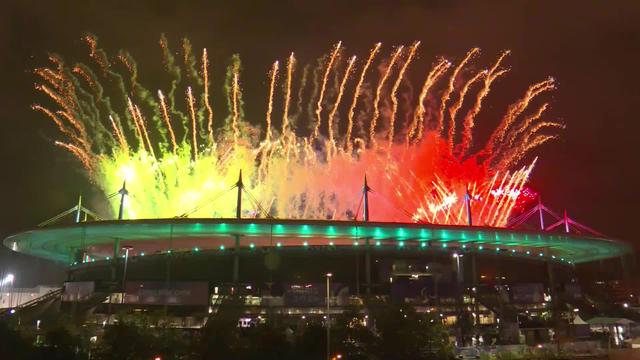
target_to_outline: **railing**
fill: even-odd
[[[17,312],[35,307],[53,298],[61,296],[63,289],[62,288],[58,289],[52,290],[39,297],[33,299],[19,305],[15,307],[11,307],[0,310],[0,317],[5,316],[8,314],[12,314],[13,312]]]

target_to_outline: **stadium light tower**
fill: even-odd
[[[372,189],[368,186],[366,174],[364,178],[363,195],[363,221],[368,223],[369,219],[369,207],[368,194],[371,190]]]
[[[76,209],[76,214],[75,221],[76,223],[80,223],[81,222],[82,206],[82,195],[79,195],[78,202]]]
[[[365,273],[366,291],[367,295],[371,295],[371,286],[372,288],[371,279],[371,250],[370,237],[365,237]],[[368,193],[371,192],[371,188],[368,186],[366,173],[364,177],[364,182],[362,191],[363,195],[363,221],[367,223],[370,219]],[[359,286],[357,289],[359,296]]]
[[[241,218],[242,204],[242,192],[244,187],[242,177],[242,169],[240,169],[239,176],[238,180],[236,184],[237,190],[237,195],[236,214],[236,218],[240,219]]]
[[[126,179],[123,183],[122,187],[118,192],[121,196],[120,203],[119,207],[118,220],[123,220],[123,217],[125,196],[128,195],[128,191],[126,189]]]
[[[465,205],[467,216],[468,225],[473,227],[473,223],[471,209],[471,203],[472,199],[469,190],[468,186],[467,186],[465,195],[464,200],[465,198]]]

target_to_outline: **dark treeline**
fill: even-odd
[[[321,320],[300,319],[292,324],[291,317],[267,316],[267,321],[248,328],[237,327],[242,307],[230,301],[210,317],[202,329],[180,329],[163,326],[161,316],[147,315],[119,315],[117,324],[105,327],[87,324],[76,326],[64,318],[37,331],[19,326],[10,320],[0,322],[0,359],[45,359],[49,360],[102,359],[228,359],[326,359],[326,328]],[[332,319],[331,334],[331,352],[333,356],[342,355],[342,359],[453,359],[453,349],[446,330],[437,319],[429,314],[419,314],[410,306],[381,306],[368,309],[367,314],[356,308],[350,309]]]

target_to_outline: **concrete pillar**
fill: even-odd
[[[372,285],[371,280],[371,256],[370,239],[366,237],[365,242],[365,273],[366,289],[366,293],[368,296],[371,295],[371,289]]]
[[[356,296],[360,297],[360,274],[359,251],[356,247],[355,254],[355,270],[356,290]]]
[[[631,288],[631,279],[628,260],[626,255],[622,255],[620,258],[622,274],[623,274],[623,279],[625,283],[625,285]]]
[[[233,280],[234,286],[238,287],[237,286],[239,282],[239,263],[240,241],[240,236],[238,235],[234,235],[234,240],[235,240],[234,244],[233,273]]]
[[[551,300],[552,322],[556,339],[557,346],[559,351],[559,338],[558,329],[559,321],[558,304],[557,293],[555,287],[555,278],[553,268],[553,264],[551,261],[547,261],[546,264],[547,269],[548,281],[550,292]]]

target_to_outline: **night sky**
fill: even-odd
[[[509,75],[495,84],[492,96],[498,115],[532,83],[553,75],[560,87],[549,97],[552,116],[567,125],[559,140],[539,148],[540,159],[530,182],[550,207],[559,211],[566,207],[571,217],[608,235],[637,243],[640,170],[638,162],[640,86],[640,2],[636,1],[347,1],[343,0],[307,1],[302,0],[274,1],[60,1],[11,0],[4,2],[0,16],[0,142],[2,210],[0,237],[29,228],[73,205],[79,193],[96,194],[73,158],[51,144],[57,133],[46,117],[31,110],[29,105],[44,98],[34,90],[32,68],[47,65],[47,52],[57,52],[72,60],[87,60],[86,47],[80,37],[87,31],[98,35],[101,45],[113,54],[120,48],[128,49],[141,65],[142,81],[148,83],[161,66],[158,40],[162,32],[176,45],[183,36],[190,38],[196,49],[208,47],[212,66],[222,66],[233,53],[240,53],[244,63],[245,95],[260,106],[261,112],[267,87],[265,73],[274,59],[284,60],[291,50],[305,63],[327,52],[335,42],[342,40],[348,51],[364,56],[374,42],[381,41],[388,46],[422,40],[419,63],[427,67],[439,54],[458,61],[471,47],[480,46],[483,55],[476,61],[488,65],[503,49],[513,50],[506,63],[511,69]],[[51,282],[63,278],[63,270],[46,262],[11,253],[0,249],[0,270],[18,273],[16,286]],[[487,121],[477,126],[488,131],[496,125]]]

